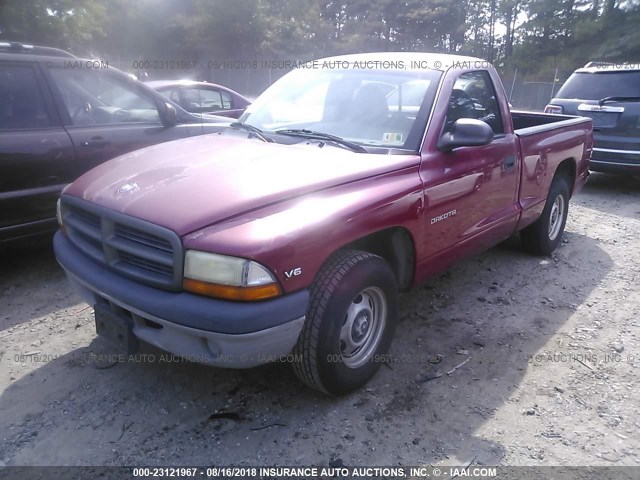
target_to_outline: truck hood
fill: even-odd
[[[357,153],[327,145],[321,148],[317,142],[286,145],[224,135],[214,134],[184,139],[157,145],[125,154],[97,167],[76,180],[65,193],[171,229],[179,235],[184,235],[238,215],[302,195],[417,164],[420,157],[416,155],[385,155]]]

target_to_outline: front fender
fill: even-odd
[[[185,248],[205,251],[253,259],[270,268],[286,293],[308,287],[313,281],[319,269],[327,258],[338,249],[361,238],[391,227],[405,227],[415,239],[419,232],[422,210],[423,190],[417,166],[331,188],[254,211],[190,234],[183,237]]]

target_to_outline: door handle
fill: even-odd
[[[95,137],[91,139],[82,143],[82,147],[102,148],[108,145],[111,142],[109,142],[105,140],[101,137]]]
[[[516,157],[514,156],[509,156],[504,159],[503,164],[503,169],[505,170],[509,170],[515,166],[516,161]]]

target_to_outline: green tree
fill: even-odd
[[[105,39],[104,23],[108,20],[107,11],[103,2],[96,0],[51,0],[47,1],[29,0],[8,0],[0,5],[0,38],[5,40],[47,45],[87,54],[86,46]]]

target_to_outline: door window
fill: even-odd
[[[220,91],[220,92],[222,99],[222,107],[224,110],[228,110],[232,109],[232,100],[231,96],[228,92],[222,91]]]
[[[164,89],[160,91],[161,94],[173,102],[179,105],[180,103],[180,89],[176,87],[177,88],[172,88]]]
[[[199,113],[223,109],[223,101],[221,93],[216,90],[189,88],[183,88],[182,93],[182,104],[189,112]]]
[[[51,68],[50,73],[60,93],[73,125],[99,125],[125,123],[161,123],[157,108],[152,99],[143,95],[125,81],[107,70],[100,71],[96,70],[61,68]]]
[[[491,126],[496,135],[504,133],[502,118],[494,87],[490,77],[487,71],[477,71],[463,74],[456,81],[450,98],[445,127],[445,132],[450,132],[456,120],[463,118],[478,119],[484,121]]]
[[[42,94],[40,90],[34,69],[28,65],[2,65],[0,69],[0,130],[27,129],[45,128],[50,126],[50,120],[47,114]]]

